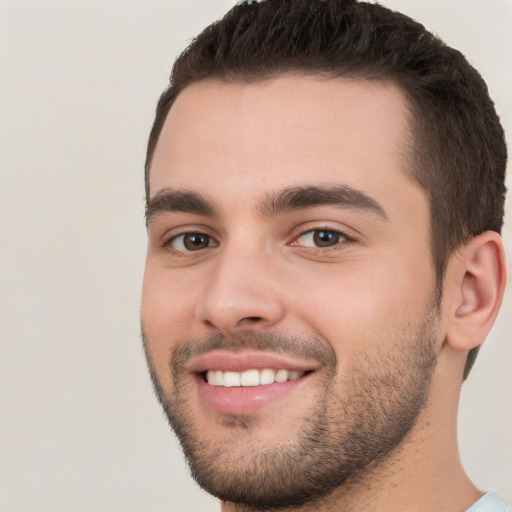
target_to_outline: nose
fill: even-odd
[[[210,273],[204,295],[198,309],[198,314],[201,322],[209,328],[226,335],[232,334],[246,330],[262,330],[275,325],[281,321],[285,314],[285,309],[283,298],[279,292],[276,277],[276,259],[269,255],[265,256],[260,252],[256,254],[251,254],[246,250],[233,248],[225,250],[217,256]]]

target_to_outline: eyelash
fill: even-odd
[[[330,251],[340,250],[354,241],[354,239],[342,231],[326,226],[312,229],[308,229],[299,233],[288,245],[298,247],[313,253],[319,253],[324,254]],[[210,235],[201,231],[190,231],[174,235],[162,243],[162,249],[170,250],[177,255],[183,256],[201,252],[205,249],[218,246],[218,242]],[[186,237],[188,235],[193,235],[207,237],[209,242],[206,247],[195,250],[179,249],[172,247],[172,244],[182,237]],[[300,245],[297,241],[309,234],[313,237],[318,233],[322,232],[342,239],[337,241],[332,245],[323,246],[311,245]]]
[[[203,249],[199,249],[196,251],[192,250],[180,249],[176,249],[171,245],[180,238],[185,237],[188,235],[193,235],[205,237],[209,238],[209,242],[215,242],[212,244],[209,243],[207,247],[217,246],[218,244],[211,235],[198,230],[199,231],[193,231],[183,232],[173,236],[166,240],[162,244],[162,248],[165,249],[170,250],[176,254],[183,255],[190,254],[195,252],[199,252]]]
[[[294,238],[290,245],[299,247],[313,253],[325,254],[330,251],[338,251],[355,241],[354,239],[341,230],[329,227],[328,225],[323,227],[317,227],[303,231],[299,235]],[[299,245],[297,241],[301,238],[307,235],[314,237],[316,233],[327,233],[338,237],[342,240],[336,241],[333,245],[323,246],[323,247],[316,245],[313,246]]]

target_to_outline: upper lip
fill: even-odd
[[[283,369],[291,371],[311,371],[315,370],[319,367],[319,363],[306,360],[294,359],[281,354],[277,354],[261,352],[244,352],[236,353],[224,351],[214,351],[199,357],[193,360],[187,367],[190,372],[201,373],[210,370],[215,370],[241,372],[253,369]]]

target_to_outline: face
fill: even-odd
[[[408,175],[408,142],[407,111],[402,93],[391,84],[298,76],[284,76],[248,85],[202,82],[190,86],[179,95],[168,116],[153,157],[148,210],[149,240],[142,303],[142,321],[146,353],[157,393],[183,446],[194,476],[204,488],[221,499],[263,509],[303,504],[326,495],[384,463],[410,433],[426,401],[439,345],[434,273],[430,257],[429,212],[426,195]]]

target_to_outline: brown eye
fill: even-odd
[[[330,231],[321,230],[313,232],[313,238],[314,244],[318,247],[329,247],[338,244],[340,240],[340,234],[336,232]]]
[[[177,236],[172,239],[170,244],[173,249],[180,251],[196,251],[204,249],[208,247],[216,245],[213,241],[210,236],[203,233],[186,233],[181,235]]]
[[[297,245],[308,247],[329,248],[347,240],[347,237],[342,233],[337,231],[324,229],[320,229],[316,230],[311,230],[304,233],[297,239]]]

